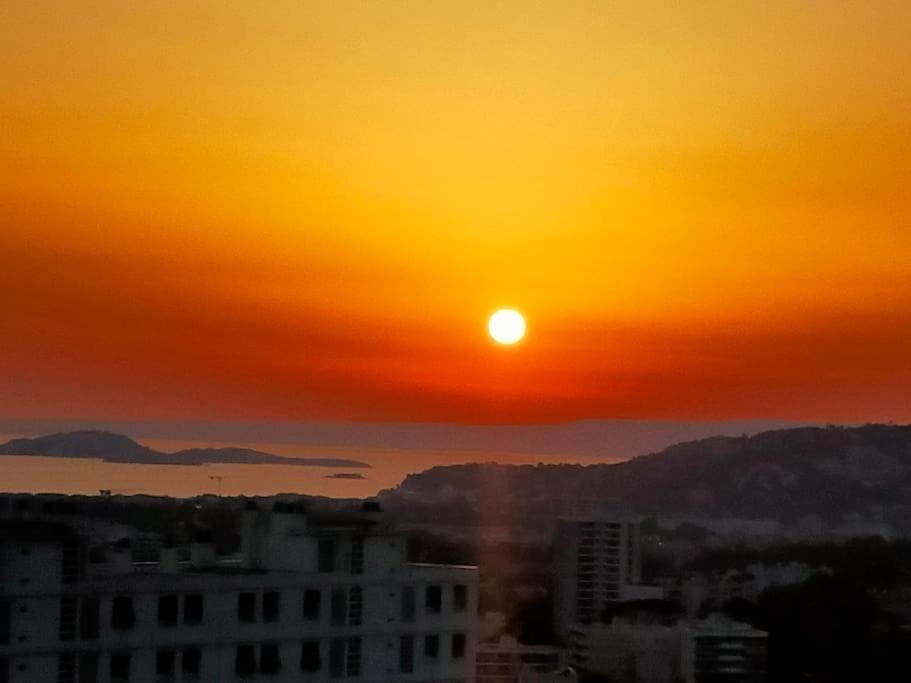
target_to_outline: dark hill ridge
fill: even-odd
[[[13,439],[0,446],[0,455],[45,456],[72,458],[98,458],[108,462],[141,464],[178,465],[201,465],[209,463],[234,464],[275,464],[299,466],[346,468],[370,468],[369,464],[355,460],[331,458],[299,458],[285,457],[245,448],[196,448],[167,453],[146,447],[123,435],[99,431],[77,431],[32,438]]]
[[[877,518],[904,528],[911,523],[911,426],[871,425],[859,427],[799,428],[764,432],[751,437],[714,437],[672,446],[659,452],[616,464],[507,466],[490,463],[439,467],[407,477],[399,487],[383,494],[391,506],[434,500],[446,501],[460,515],[496,508],[526,517],[556,510],[571,499],[613,499],[626,502],[645,514],[777,519],[787,524],[813,515],[829,522],[840,522],[849,514],[870,520]]]

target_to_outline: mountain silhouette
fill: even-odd
[[[101,431],[75,431],[32,438],[17,438],[0,445],[0,455],[43,456],[70,458],[94,458],[117,463],[169,465],[240,464],[266,464],[344,468],[370,468],[369,464],[356,460],[332,458],[303,458],[285,457],[246,448],[192,448],[169,453],[156,450],[140,444],[124,435]]]

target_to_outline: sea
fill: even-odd
[[[103,489],[115,495],[147,495],[189,497],[207,494],[236,495],[268,495],[292,493],[341,498],[365,498],[396,486],[407,476],[437,466],[482,462],[522,465],[570,463],[589,464],[617,462],[623,458],[411,449],[334,447],[271,443],[249,443],[205,441],[142,439],[141,443],[157,450],[168,452],[189,448],[212,447],[244,447],[288,457],[350,459],[370,464],[370,468],[219,464],[194,466],[130,464],[106,462],[102,459],[31,456],[0,456],[0,492],[51,493],[97,495]],[[17,436],[0,434],[0,443]],[[363,478],[349,478],[358,474]]]

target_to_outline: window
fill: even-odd
[[[453,634],[451,642],[451,655],[453,659],[460,659],[464,658],[466,649],[466,638],[465,634]]]
[[[133,628],[136,620],[133,605],[133,599],[129,596],[115,596],[112,605],[112,609],[111,624],[114,629],[121,630],[127,630]]]
[[[333,588],[331,594],[331,622],[333,626],[342,626],[346,624],[347,612],[347,590],[344,588]]]
[[[301,651],[301,670],[305,672],[315,672],[320,670],[322,663],[320,653],[320,646],[319,641],[303,641]]]
[[[70,653],[62,653],[58,655],[57,668],[57,675],[56,679],[57,683],[75,683],[76,665],[76,659],[74,654]]]
[[[434,585],[426,587],[425,598],[425,610],[429,613],[440,613],[442,608],[442,587],[438,585]]]
[[[405,586],[402,590],[402,619],[403,623],[410,623],[414,621],[416,609],[416,599],[415,588],[412,586]]]
[[[355,574],[359,574],[363,573],[364,552],[364,538],[361,536],[355,536],[351,538],[351,556],[350,565],[351,573]]]
[[[84,640],[94,640],[99,638],[100,632],[100,603],[98,598],[86,597],[82,597],[80,605],[80,638]]]
[[[260,671],[265,674],[272,675],[278,674],[281,670],[280,651],[277,643],[263,643],[260,648]]]
[[[318,571],[323,573],[335,571],[335,544],[333,539],[320,539],[318,545]]]
[[[123,683],[129,681],[131,661],[131,655],[128,653],[118,653],[110,655],[110,677],[111,683]]]
[[[329,656],[329,673],[331,678],[342,678],[345,674],[345,649],[346,641],[343,639],[333,639],[330,641]]]
[[[303,608],[303,615],[305,619],[312,620],[319,620],[321,611],[321,591],[317,589],[307,589],[304,591]]]
[[[184,610],[183,620],[185,625],[198,625],[202,623],[204,611],[203,608],[203,598],[202,594],[188,594],[184,596],[183,604]]]
[[[61,572],[61,581],[65,584],[72,584],[77,582],[80,576],[80,545],[78,541],[74,540],[69,540],[64,543],[63,550]]]
[[[188,648],[183,650],[181,658],[181,670],[183,681],[192,681],[200,679],[201,665],[201,650],[198,648]]]
[[[465,585],[455,585],[453,589],[453,607],[455,612],[463,612],[467,610],[468,598],[468,587]]]
[[[424,656],[428,658],[437,658],[439,655],[439,635],[429,635],[424,637]]]
[[[10,642],[11,632],[11,603],[7,600],[0,600],[0,644],[6,644]]]
[[[235,664],[235,674],[241,677],[251,677],[255,675],[256,671],[256,663],[255,650],[253,645],[241,645],[236,647]]]
[[[413,636],[400,636],[399,659],[399,668],[401,673],[412,673],[414,669],[414,640]]]
[[[363,608],[363,589],[359,586],[355,586],[350,588],[348,597],[349,601],[348,608],[348,621],[349,625],[361,625]]]
[[[174,680],[176,669],[176,654],[174,650],[158,650],[156,653],[156,675],[159,681],[169,681]]]
[[[76,633],[77,603],[77,599],[73,597],[62,597],[60,603],[59,640],[66,641],[75,639]]]
[[[276,591],[268,591],[263,594],[263,602],[262,606],[263,614],[263,621],[270,622],[278,621],[280,612],[280,594]]]
[[[97,653],[80,653],[78,659],[78,679],[79,683],[97,683],[98,679],[98,673],[99,669],[98,664],[99,657]]]
[[[159,626],[164,627],[173,627],[177,625],[178,619],[178,612],[179,604],[177,595],[161,595],[158,599],[158,606],[157,613]]]
[[[247,623],[254,622],[256,617],[256,594],[251,592],[246,592],[238,594],[238,620],[242,623]]]
[[[361,638],[349,638],[347,645],[347,656],[346,660],[347,672],[347,676],[352,677],[356,677],[360,675],[361,663]]]

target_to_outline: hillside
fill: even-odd
[[[445,506],[452,517],[518,519],[554,516],[567,504],[580,500],[618,500],[645,514],[720,518],[773,519],[789,524],[813,516],[830,523],[838,523],[848,516],[908,525],[911,515],[911,426],[869,425],[855,428],[800,428],[763,432],[751,437],[716,437],[680,444],[623,463],[585,466],[570,465],[506,466],[491,463],[438,467],[408,477],[400,486],[382,495],[389,505],[415,510],[429,500]]]
[[[280,456],[246,448],[196,448],[167,453],[144,446],[123,435],[100,431],[77,431],[32,438],[13,439],[0,446],[0,455],[43,456],[70,458],[97,458],[109,462],[138,464],[179,465],[202,465],[211,463],[307,466],[345,468],[370,468],[369,464],[355,460],[332,458],[296,458]]]

